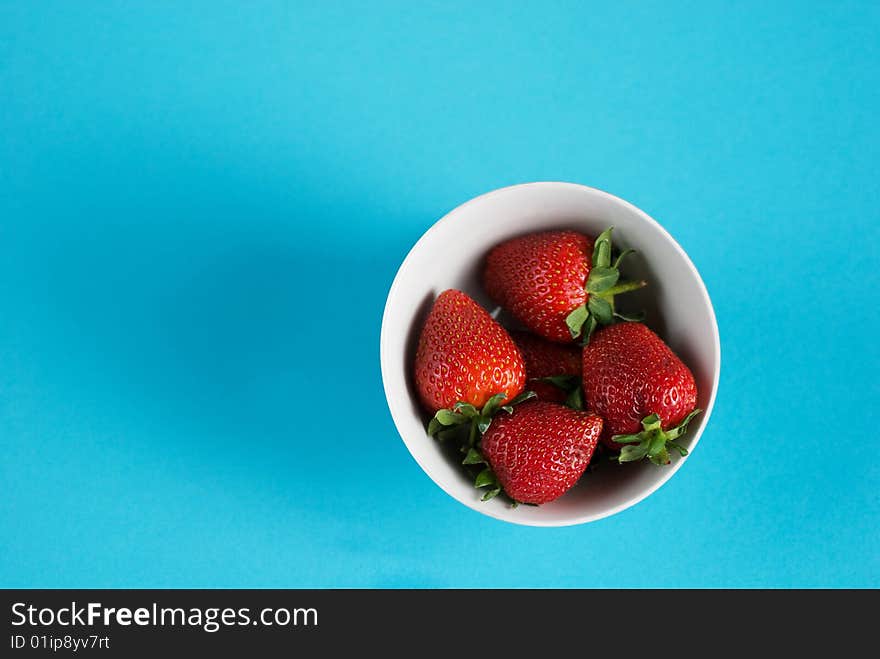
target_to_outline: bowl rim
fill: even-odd
[[[399,437],[403,442],[411,456],[430,479],[452,499],[481,514],[505,522],[524,526],[543,527],[563,527],[583,524],[596,521],[615,515],[640,503],[659,489],[676,473],[692,454],[708,423],[715,405],[720,378],[721,364],[721,346],[716,314],[706,285],[698,270],[686,252],[664,227],[644,211],[628,201],[604,190],[579,183],[549,180],[521,183],[494,189],[474,197],[451,209],[429,227],[409,250],[397,270],[387,295],[382,317],[380,333],[380,367],[386,402]],[[402,413],[401,402],[396,401],[389,390],[389,338],[386,330],[388,317],[402,280],[401,275],[406,272],[414,253],[437,231],[467,207],[492,197],[516,190],[530,188],[565,188],[582,190],[622,205],[656,228],[659,232],[673,247],[696,279],[709,312],[715,356],[711,389],[706,407],[703,411],[700,427],[691,439],[689,454],[671,463],[663,475],[635,496],[602,512],[554,520],[542,521],[538,519],[516,520],[499,514],[490,507],[479,507],[472,501],[465,501],[448,490],[428,465],[424,464],[412,450],[398,422],[398,414]]]

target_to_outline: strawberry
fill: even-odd
[[[619,267],[622,258],[634,250],[624,250],[612,264],[611,227],[594,239],[572,230],[538,232],[510,239],[494,247],[487,255],[483,272],[483,284],[492,299],[506,309],[529,330],[552,341],[569,343],[581,336],[585,344],[597,326],[611,324],[615,316],[630,320],[615,311],[614,295],[645,286],[643,281],[618,282],[620,276]]]
[[[583,409],[581,391],[582,353],[580,347],[552,342],[531,333],[520,331],[512,331],[511,336],[519,348],[524,360],[529,389],[535,392],[539,399],[550,402],[565,403],[576,409]]]
[[[505,329],[471,298],[461,291],[451,289],[443,292],[437,297],[421,331],[415,359],[415,384],[422,403],[432,414],[460,403],[479,408],[484,407],[495,394],[503,393],[500,404],[508,403],[522,392],[526,380],[524,363],[519,350]]]
[[[602,440],[606,446],[620,451],[619,462],[638,461],[647,456],[655,464],[669,463],[668,445],[685,455],[687,451],[674,441],[686,431],[691,419],[702,410],[696,409],[697,390],[693,374],[656,333],[641,323],[632,322],[613,325],[597,331],[583,351],[583,383],[585,400],[590,409],[601,415],[605,422]]]
[[[471,449],[465,459],[465,464],[485,462],[488,466],[477,475],[476,486],[491,486],[484,499],[490,498],[502,490],[516,502],[542,504],[555,500],[571,488],[583,474],[597,445],[603,426],[602,419],[594,414],[571,409],[561,405],[542,401],[535,401],[520,405],[512,413],[498,415],[482,438],[479,451]]]

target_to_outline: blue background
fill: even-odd
[[[222,3],[1,3],[0,22],[0,585],[27,587],[384,587],[879,586],[880,554],[875,412],[878,407],[878,154],[880,150],[880,5],[876,3],[693,2],[569,3]],[[723,345],[722,381],[712,421],[688,466],[651,498],[615,517],[576,527],[540,530],[493,521],[454,502],[423,474],[399,440],[384,401],[378,358],[380,321],[387,290],[408,248],[444,213],[475,195],[504,185],[535,180],[569,180],[606,189],[647,210],[678,239],[701,271],[715,303]]]

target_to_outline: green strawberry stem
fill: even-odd
[[[613,436],[611,440],[624,445],[616,458],[619,463],[639,461],[646,457],[656,465],[664,465],[670,463],[668,447],[676,449],[682,457],[688,454],[687,450],[675,441],[686,432],[688,425],[692,419],[703,410],[695,409],[676,426],[664,431],[661,426],[661,420],[657,414],[651,414],[642,420],[643,431],[635,434]]]
[[[473,404],[458,401],[451,409],[440,409],[430,421],[427,430],[428,434],[442,440],[466,426],[468,427],[467,439],[461,444],[460,451],[465,454],[462,464],[470,466],[482,465],[475,477],[474,484],[476,488],[489,488],[482,497],[483,502],[493,498],[501,492],[500,483],[480,451],[479,445],[481,437],[488,429],[494,416],[502,410],[509,414],[513,413],[515,406],[536,397],[534,391],[525,391],[505,405],[500,405],[507,396],[506,391],[493,395],[479,411]]]
[[[571,311],[565,320],[573,339],[582,338],[582,345],[586,345],[598,325],[610,325],[616,318],[627,321],[636,319],[619,313],[615,309],[614,296],[639,289],[646,285],[646,281],[619,281],[620,277],[619,265],[625,256],[635,252],[631,249],[624,250],[612,264],[611,258],[612,250],[611,234],[614,227],[610,227],[601,233],[595,240],[590,273],[585,284],[585,289],[588,294],[587,302]]]
[[[602,297],[609,298],[615,295],[637,290],[647,285],[647,281],[642,280],[636,281],[628,281],[622,282],[612,287],[600,295]]]

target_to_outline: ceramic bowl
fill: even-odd
[[[388,294],[382,322],[380,345],[381,369],[388,406],[399,434],[418,465],[443,490],[460,503],[490,517],[514,523],[538,526],[562,526],[594,521],[625,510],[651,495],[693,457],[695,448],[710,419],[718,385],[720,369],[720,343],[715,315],[707,289],[688,255],[659,223],[630,203],[600,190],[572,183],[538,182],[502,188],[472,199],[443,216],[418,241],[401,264]],[[705,411],[692,421],[682,443],[691,452],[684,459],[675,454],[670,465],[659,467],[648,462],[621,465],[609,462],[585,475],[575,487],[554,502],[538,506],[512,506],[503,496],[484,502],[454,454],[426,434],[428,416],[419,404],[411,372],[421,325],[438,293],[450,288],[461,289],[491,312],[496,308],[481,287],[479,274],[488,249],[511,237],[542,230],[569,228],[594,236],[612,225],[614,246],[638,250],[622,266],[626,278],[644,278],[650,283],[645,289],[619,297],[619,303],[647,311],[646,323],[659,334],[693,371],[698,389],[698,406]]]

